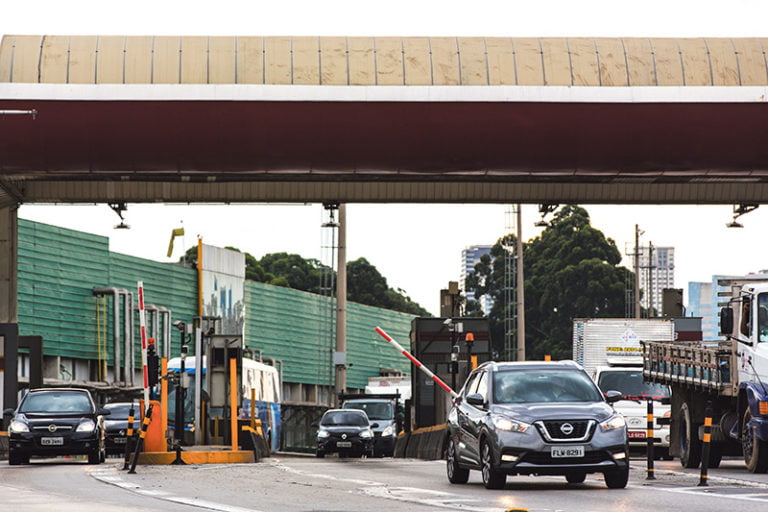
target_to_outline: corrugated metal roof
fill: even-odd
[[[109,84],[273,84],[316,85],[553,85],[580,86],[729,86],[768,85],[768,67],[765,56],[767,38],[503,38],[457,37],[289,37],[114,36],[6,35],[0,44],[0,82],[26,83]]]

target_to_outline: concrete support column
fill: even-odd
[[[18,232],[17,223],[18,205],[0,207],[0,323],[17,323],[17,288],[17,236]]]
[[[346,318],[347,300],[346,242],[346,204],[339,204],[338,252],[337,289],[336,334],[335,355],[336,383],[335,390],[337,394],[346,392],[347,382],[346,372],[347,368]]]

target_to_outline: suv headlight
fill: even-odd
[[[368,439],[373,437],[373,432],[369,429],[368,429],[361,431],[360,436],[360,437],[364,439]]]
[[[394,429],[392,425],[388,425],[382,432],[382,437],[388,437],[393,435],[394,431]]]
[[[317,433],[317,437],[321,439],[329,437],[330,433],[326,430],[320,429]]]
[[[624,417],[620,415],[614,415],[600,424],[601,429],[604,431],[609,431],[622,428],[626,426],[626,423]]]
[[[29,432],[29,426],[25,422],[15,419],[10,422],[9,429],[10,433],[18,433]]]
[[[96,426],[95,422],[90,419],[83,419],[76,428],[76,432],[92,432],[95,430]]]
[[[516,432],[525,432],[530,426],[529,424],[522,422],[499,416],[493,416],[492,421],[495,427],[500,430]]]

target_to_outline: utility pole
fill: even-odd
[[[653,254],[654,250],[652,242],[649,241],[648,262],[648,279],[649,301],[649,306],[648,317],[653,316],[654,298],[653,277],[654,273]]]
[[[346,250],[346,204],[340,203],[338,207],[338,255],[337,259],[338,265],[337,273],[336,322],[335,355],[334,359],[335,367],[335,387],[336,395],[346,392],[347,383],[346,374],[346,355],[347,350],[346,329],[347,287]]]
[[[517,204],[517,230],[516,245],[517,259],[516,278],[517,310],[517,335],[518,353],[517,361],[526,361],[525,344],[525,324],[524,301],[523,245],[522,244],[522,225],[521,204]]]
[[[641,316],[640,291],[640,286],[641,282],[640,277],[640,248],[639,244],[640,230],[638,225],[636,223],[635,229],[635,233],[634,262],[635,283],[634,290],[634,317],[639,319]]]

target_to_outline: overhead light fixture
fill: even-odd
[[[743,228],[743,225],[738,222],[734,219],[734,220],[728,223],[726,223],[726,227],[729,228]]]
[[[742,204],[733,205],[733,220],[729,223],[726,224],[726,227],[731,228],[743,228],[743,225],[736,220],[737,218],[750,212],[758,208],[760,204],[752,203],[740,203]]]
[[[122,202],[108,203],[108,205],[120,218],[121,222],[113,227],[115,229],[130,229],[129,225],[125,223],[122,213],[127,210],[127,203],[123,201]]]

